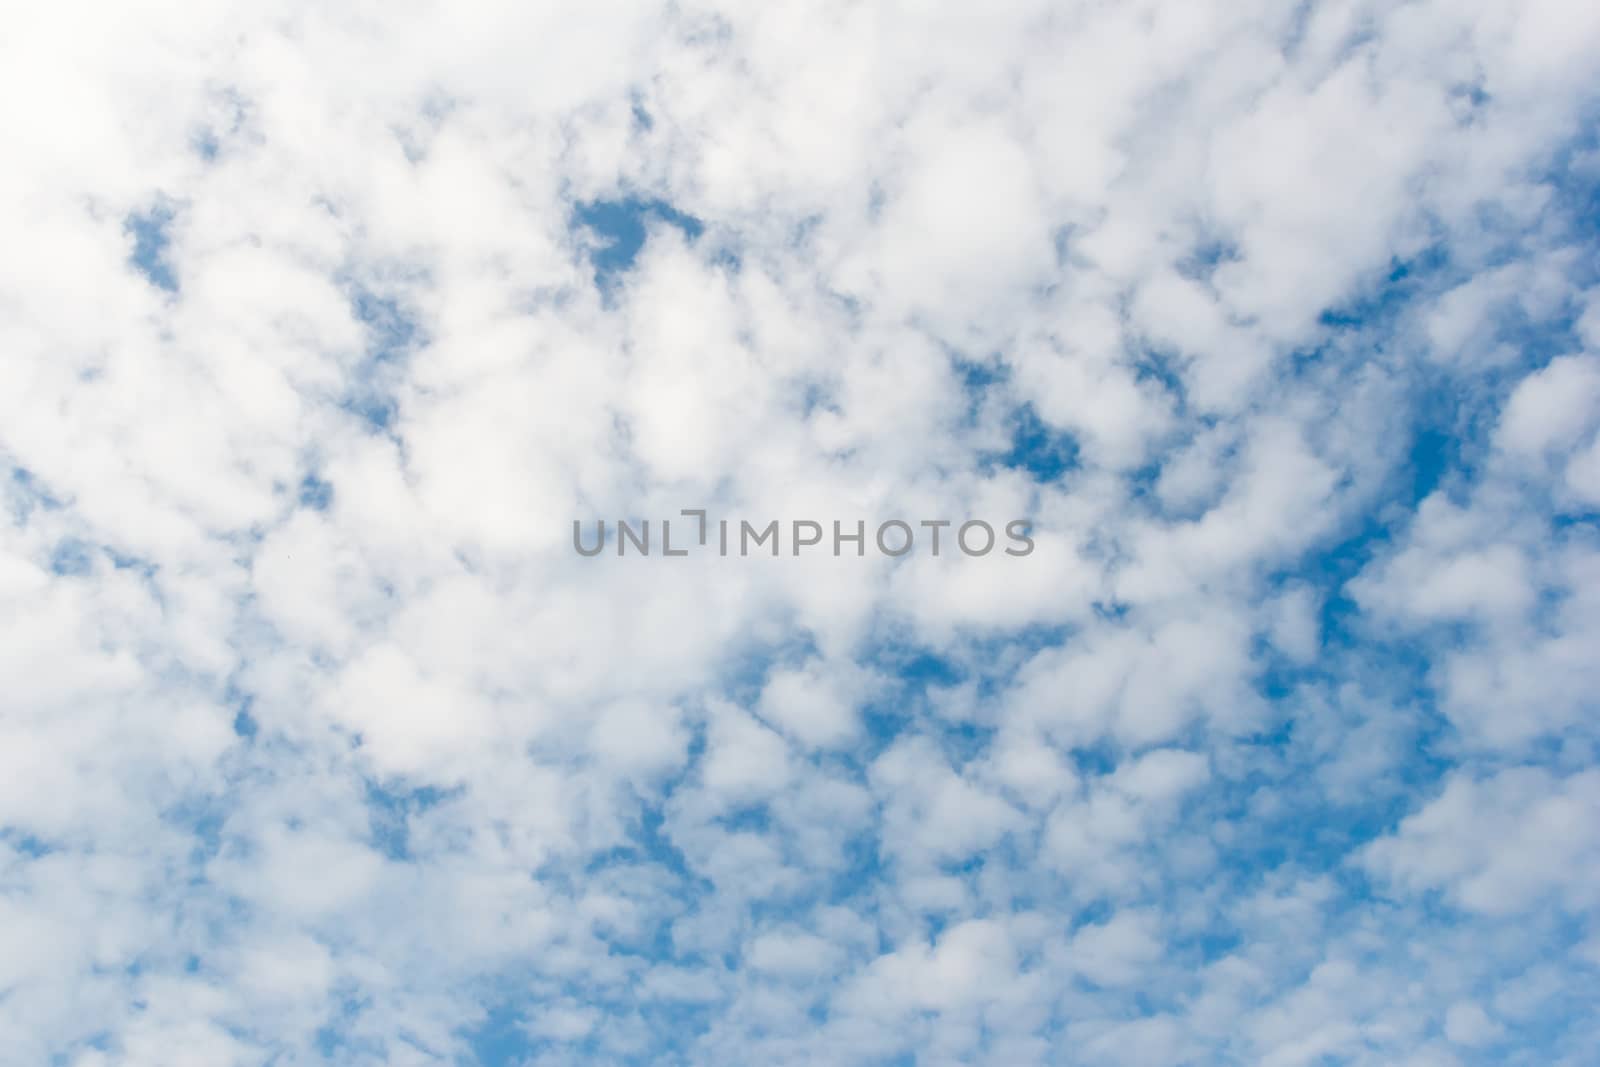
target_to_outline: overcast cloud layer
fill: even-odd
[[[0,67],[0,1063],[25,1065],[582,1064],[1588,1065],[1600,1042],[1600,9],[1587,0],[917,4],[88,4],[59,0],[9,10]],[[692,507],[747,519],[1033,518],[1031,557],[579,558],[571,520],[661,517]]]

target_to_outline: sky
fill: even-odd
[[[73,1067],[375,1065],[1078,1065],[1088,1067],[1593,1065],[1600,1031],[1600,6],[1578,0],[668,3],[58,3],[10,10],[0,53],[0,869],[0,1063]],[[578,555],[571,524],[680,516],[754,520],[1029,519],[1031,554]]]

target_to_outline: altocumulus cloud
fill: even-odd
[[[0,53],[0,497],[0,1061],[66,1065],[469,1064],[1592,1064],[1600,1021],[1600,257],[1600,6],[1556,0],[918,4],[62,3],[13,9]],[[573,518],[677,515],[683,507],[736,516],[1031,518],[1034,553],[583,560],[569,546]]]

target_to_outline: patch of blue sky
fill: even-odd
[[[19,467],[11,467],[2,488],[8,510],[17,524],[25,523],[36,509],[55,510],[63,505],[30,470]]]
[[[1073,628],[1065,624],[1025,624],[1004,632],[978,637],[964,635],[946,649],[936,650],[889,640],[868,646],[863,658],[868,664],[892,674],[914,696],[924,696],[933,691],[970,683],[981,698],[999,691],[1010,683],[1012,673],[1027,657],[1041,650],[1063,644],[1071,635]]]
[[[1171,400],[1175,413],[1181,416],[1189,416],[1189,406],[1186,386],[1181,373],[1183,358],[1178,352],[1150,347],[1133,354],[1131,364],[1136,382],[1147,386],[1152,384],[1163,390]],[[1214,420],[1206,415],[1193,420],[1201,425],[1210,425]]]
[[[1318,318],[1322,325],[1334,330],[1347,329],[1370,331],[1375,327],[1389,323],[1399,313],[1409,306],[1418,295],[1443,288],[1453,276],[1446,246],[1435,241],[1411,256],[1391,259],[1388,271],[1345,301],[1324,310]]]
[[[666,827],[666,811],[661,803],[640,804],[637,815],[627,827],[627,843],[594,855],[586,861],[583,874],[594,874],[619,865],[628,866],[642,862],[674,878],[688,881],[696,877],[690,869],[681,850],[672,842]]]
[[[129,262],[151,285],[168,293],[177,294],[179,287],[179,281],[169,257],[170,239],[169,231],[175,219],[175,211],[170,204],[159,203],[144,211],[130,214],[124,222],[125,230],[135,239]]]
[[[586,230],[597,239],[589,254],[597,287],[607,296],[613,294],[621,279],[634,265],[646,244],[652,224],[663,224],[676,228],[690,241],[698,239],[704,231],[704,223],[663,200],[629,196],[580,202],[573,207],[572,226]]]
[[[102,545],[101,550],[110,561],[114,569],[124,571],[132,571],[148,581],[157,575],[158,566],[147,559],[125,553],[110,545]],[[158,601],[162,599],[159,590],[150,586],[153,595],[157,597]]]
[[[1011,442],[1009,450],[993,458],[998,465],[1026,472],[1034,480],[1041,483],[1053,482],[1079,466],[1079,445],[1073,435],[1053,428],[1040,418],[1032,404],[1022,404],[1011,417]]]
[[[1023,471],[1038,483],[1051,483],[1079,466],[1079,445],[1074,436],[1051,426],[1042,419],[1031,403],[1024,402],[1012,406],[1005,420],[1009,446],[1001,451],[982,453],[977,458],[979,469],[987,474],[1000,467]],[[1009,383],[1009,370],[998,360],[976,361],[952,354],[952,365],[966,395],[969,420],[975,420],[987,399],[993,395],[1003,395]]]
[[[93,572],[93,550],[88,544],[75,538],[67,538],[59,542],[52,551],[49,564],[51,572],[59,576],[72,577],[82,577]]]
[[[229,139],[239,134],[245,123],[248,112],[248,102],[237,89],[227,88],[215,94],[212,100],[216,115],[225,121],[204,123],[196,128],[191,135],[189,145],[201,159],[208,163],[215,162]]]
[[[0,844],[33,860],[48,854],[55,849],[45,840],[33,834],[20,831],[8,826],[0,826]]]
[[[208,127],[196,132],[191,139],[191,144],[195,151],[203,160],[210,162],[214,161],[220,152],[221,142],[216,132]]]
[[[646,1065],[690,1062],[682,1056],[692,1042],[712,1028],[712,1011],[707,1005],[669,999],[642,999],[608,990],[587,989],[580,980],[560,985],[529,976],[529,996],[495,998],[482,1021],[463,1032],[469,1056],[460,1062],[485,1067],[507,1067],[543,1061],[540,1056],[551,1053],[563,1062],[597,1062]],[[610,1018],[631,1017],[635,1026],[650,1034],[649,1046],[623,1052],[603,1048],[605,1035],[595,1032],[568,1040],[557,1040],[539,1033],[540,1009],[559,1003],[564,997],[604,1013]],[[515,976],[491,994],[516,984],[521,976]]]
[[[1199,281],[1209,281],[1220,267],[1228,263],[1237,261],[1240,257],[1238,246],[1227,238],[1211,234],[1199,240],[1188,255],[1177,263],[1177,270],[1182,276]]]
[[[248,697],[236,697],[232,702],[235,712],[231,725],[235,734],[243,740],[248,741],[256,737],[259,731],[259,724],[252,713],[253,699]]]
[[[461,793],[461,789],[452,790],[429,786],[410,788],[387,787],[370,780],[366,783],[366,801],[372,842],[378,850],[392,860],[405,861],[410,858],[411,817],[422,814]]]
[[[630,110],[632,122],[636,129],[643,132],[648,132],[654,129],[655,121],[643,100],[643,96],[636,92],[630,95]]]
[[[1414,810],[1419,794],[1432,790],[1447,765],[1430,754],[1426,736],[1386,718],[1386,734],[1372,743],[1391,746],[1393,764],[1388,778],[1366,780],[1360,793],[1339,793],[1318,777],[1317,768],[1338,754],[1322,750],[1330,735],[1325,732],[1303,736],[1296,726],[1313,726],[1307,718],[1290,723],[1284,733],[1255,745],[1241,744],[1236,753],[1238,766],[1250,766],[1248,774],[1212,785],[1191,826],[1196,831],[1215,826],[1228,826],[1226,844],[1218,848],[1218,877],[1240,888],[1255,885],[1285,864],[1310,873],[1329,874],[1343,870],[1354,850],[1394,830],[1399,821]],[[1319,703],[1309,709],[1311,715],[1326,717],[1339,713]],[[1269,808],[1256,803],[1263,789],[1274,798]],[[1351,883],[1352,891],[1365,894],[1364,884]]]
[[[315,1040],[316,1048],[331,1063],[379,1062],[384,1050],[383,1044],[373,1036],[360,1034],[354,1025],[367,1005],[357,1000],[347,998],[342,1001],[340,1018],[318,1029]],[[509,1067],[524,1061],[509,1046],[502,1046],[500,1058],[463,1062]],[[426,1053],[443,1051],[423,1049],[423,1053],[428,1060],[436,1057]],[[402,1036],[402,1042],[419,1047]]]
[[[1007,382],[1009,376],[1008,368],[997,358],[986,360],[974,360],[952,353],[951,360],[955,370],[969,398],[975,403],[989,387]]]
[[[519,1003],[506,1002],[489,1010],[484,1020],[464,1034],[473,1056],[466,1063],[494,1065],[521,1063],[528,1056],[538,1051],[538,1044],[526,1028]]]
[[[206,881],[205,865],[222,852],[227,842],[225,832],[229,811],[224,799],[213,794],[190,792],[181,796],[159,812],[163,822],[180,831],[187,837],[189,852],[186,880],[192,887]]]
[[[382,363],[400,358],[421,338],[419,324],[397,296],[378,292],[362,285],[354,285],[350,294],[351,306],[357,320],[362,323],[368,338],[368,357]]]
[[[366,352],[353,372],[341,406],[363,421],[373,432],[389,432],[400,407],[392,386],[396,371],[416,348],[426,340],[417,317],[400,296],[389,292],[382,292],[368,284],[351,281],[347,283],[348,298],[355,318],[362,324],[366,338]]]
[[[773,672],[784,667],[797,668],[820,651],[811,635],[799,629],[791,629],[765,641],[755,641],[741,648],[730,657],[719,680],[718,691],[723,697],[737,704],[751,704],[757,700],[763,687]],[[713,527],[709,544],[716,546],[716,533]]]
[[[334,486],[314,472],[308,472],[302,479],[298,489],[297,501],[302,507],[317,511],[326,511],[332,504],[334,496]]]

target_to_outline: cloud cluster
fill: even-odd
[[[0,54],[8,164],[0,179],[0,1060],[22,1064],[1315,1064],[1585,1064],[1600,1040],[1600,730],[1600,281],[1595,214],[1600,9],[1567,0],[905,4],[315,4],[52,4],[17,12]],[[571,522],[677,514],[833,519],[1032,518],[1030,556],[579,557]]]

